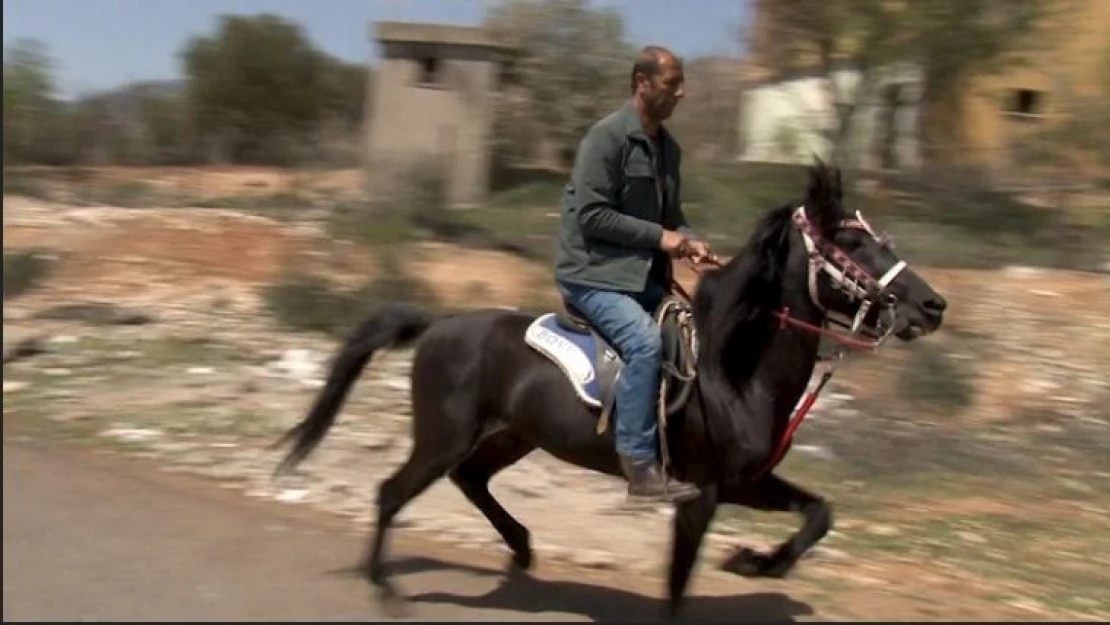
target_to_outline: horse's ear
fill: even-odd
[[[842,194],[841,186],[842,179],[840,167],[831,167],[815,154],[814,157],[815,165],[810,168],[810,179],[807,202],[807,215],[811,222],[815,224],[820,231],[827,235],[831,235],[842,218],[842,209],[840,205]]]
[[[834,202],[834,207],[838,213],[842,213],[838,218],[843,218],[843,209],[842,204],[844,187],[843,186],[843,178],[842,174],[843,170],[839,167],[833,167],[832,172],[830,186],[830,197]]]
[[[808,194],[808,198],[811,204],[819,200],[825,194],[826,184],[826,168],[825,164],[817,154],[813,154],[814,164],[808,168],[809,177]]]

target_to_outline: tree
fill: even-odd
[[[735,157],[737,149],[736,125],[739,117],[743,74],[743,66],[739,59],[724,57],[704,57],[684,61],[685,82],[685,95],[668,126],[684,146],[684,159],[691,158],[714,160]]]
[[[191,39],[182,54],[189,86],[189,96],[197,130],[208,142],[220,145],[225,155],[234,162],[271,162],[296,158],[293,154],[330,114],[360,115],[365,89],[364,72],[339,62],[316,48],[297,24],[270,13],[251,16],[223,16],[215,34]]]
[[[361,123],[365,112],[364,107],[371,77],[370,73],[365,66],[327,57],[323,69],[321,97],[324,117],[333,117],[349,125],[357,125]]]
[[[188,161],[188,148],[186,139],[188,129],[187,104],[182,94],[175,92],[162,93],[151,92],[137,94],[136,109],[138,126],[141,130],[145,162],[163,164],[181,164]]]
[[[502,150],[520,156],[533,156],[537,138],[542,137],[551,142],[565,160],[572,154],[585,129],[628,96],[628,74],[634,51],[625,38],[622,17],[613,9],[592,9],[586,0],[507,0],[492,6],[485,24],[493,37],[514,49],[512,62],[495,111],[495,134]]]
[[[4,138],[5,161],[20,162],[40,162],[49,158],[53,145],[47,140],[61,108],[55,97],[55,87],[53,75],[54,63],[45,45],[37,40],[20,39],[5,49],[3,74]]]
[[[996,72],[1022,60],[1028,52],[1051,43],[1037,37],[1057,4],[1047,0],[934,0],[924,1],[834,0],[755,0],[756,20],[750,48],[761,64],[778,70],[815,66],[824,76],[835,114],[834,122],[823,130],[836,158],[845,159],[854,114],[862,97],[870,93],[884,69],[903,61],[920,68],[923,84],[921,133],[926,137],[958,138],[961,98],[973,77]],[[859,72],[859,81],[849,89],[838,89],[831,79],[834,67],[842,63]]]

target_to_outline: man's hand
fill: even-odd
[[[676,231],[668,230],[664,230],[662,237],[659,244],[660,249],[673,257],[682,257],[689,254],[691,240],[684,235]]]
[[[717,264],[719,260],[716,254],[712,252],[708,244],[703,241],[697,240],[689,240],[687,257],[695,265],[707,262]]]

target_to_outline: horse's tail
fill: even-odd
[[[345,342],[331,365],[327,380],[306,418],[288,431],[273,447],[280,447],[295,439],[293,447],[275,470],[275,474],[282,473],[293,468],[305,459],[327,434],[351,388],[376,351],[385,348],[402,347],[416,340],[437,318],[429,312],[404,304],[391,304],[380,309],[361,323]]]

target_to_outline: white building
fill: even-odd
[[[866,168],[914,169],[920,161],[917,133],[917,114],[922,82],[919,70],[911,65],[898,65],[876,71],[871,89],[859,95],[860,71],[846,67],[834,68],[828,77],[813,71],[780,76],[746,89],[742,95],[741,116],[738,128],[741,148],[740,161],[810,164],[814,154],[827,159],[833,149],[825,133],[836,128],[837,113],[828,86],[830,79],[843,102],[858,101],[853,117],[848,145],[852,164]]]

